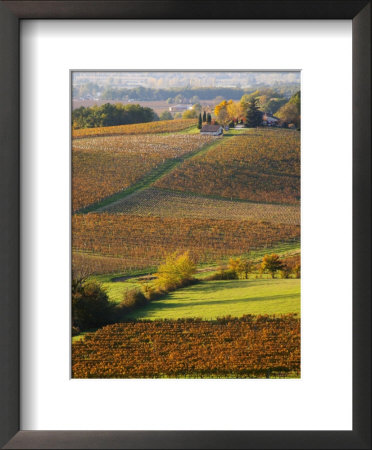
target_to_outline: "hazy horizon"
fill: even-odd
[[[259,85],[278,86],[285,84],[300,84],[300,71],[188,71],[74,71],[72,74],[73,85],[77,86],[82,84],[91,82],[105,87],[112,86],[126,88],[133,88],[141,86],[149,88],[168,89],[186,87],[194,87],[201,88],[214,87],[247,88]]]

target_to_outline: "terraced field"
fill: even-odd
[[[279,205],[238,201],[232,201],[224,199],[211,198],[199,196],[178,191],[170,191],[162,189],[150,188],[132,194],[120,200],[98,210],[110,213],[129,214],[140,216],[175,217],[176,218],[198,218],[219,219],[269,221],[273,223],[279,223],[295,225],[300,225],[300,210],[299,206],[291,205]]]

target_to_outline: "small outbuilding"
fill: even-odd
[[[209,124],[211,125],[205,125],[201,128],[200,133],[203,135],[212,135],[216,136],[224,134],[223,133],[223,127],[220,125],[215,125]]]
[[[268,113],[264,113],[262,119],[262,124],[268,126],[278,126],[280,122],[280,119]]]

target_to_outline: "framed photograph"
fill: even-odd
[[[370,448],[370,268],[370,128],[370,1],[324,2],[191,2],[133,2],[122,0],[82,2],[0,1],[0,70],[1,184],[5,207],[1,219],[1,278],[4,291],[1,303],[1,446],[12,448]]]

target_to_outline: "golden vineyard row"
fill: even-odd
[[[161,262],[167,254],[176,251],[188,251],[200,262],[205,262],[248,252],[250,248],[269,246],[279,242],[297,239],[300,234],[300,225],[276,224],[266,222],[202,219],[194,219],[162,217],[145,217],[122,214],[118,215],[105,213],[91,214],[72,216],[72,246],[74,250],[118,257],[126,264],[128,269],[135,268],[153,267]]]
[[[80,138],[90,136],[122,135],[133,134],[162,133],[169,132],[169,133],[181,131],[194,125],[196,125],[196,119],[180,119],[176,120],[172,120],[151,122],[145,123],[122,125],[105,127],[78,129],[72,131],[72,138]]]
[[[239,319],[233,318],[222,319],[212,322],[192,319],[172,321],[146,321],[122,323],[104,327],[72,346],[72,378],[147,378],[170,377],[225,377],[248,378],[300,376],[300,320],[291,314],[283,317],[257,316],[245,316]]]
[[[236,136],[222,141],[205,152],[187,161],[154,184],[157,187],[197,193],[207,195],[215,195],[227,198],[236,198],[260,202],[268,202],[298,204],[300,199],[300,138],[298,133],[290,131],[280,130],[260,132]]]

